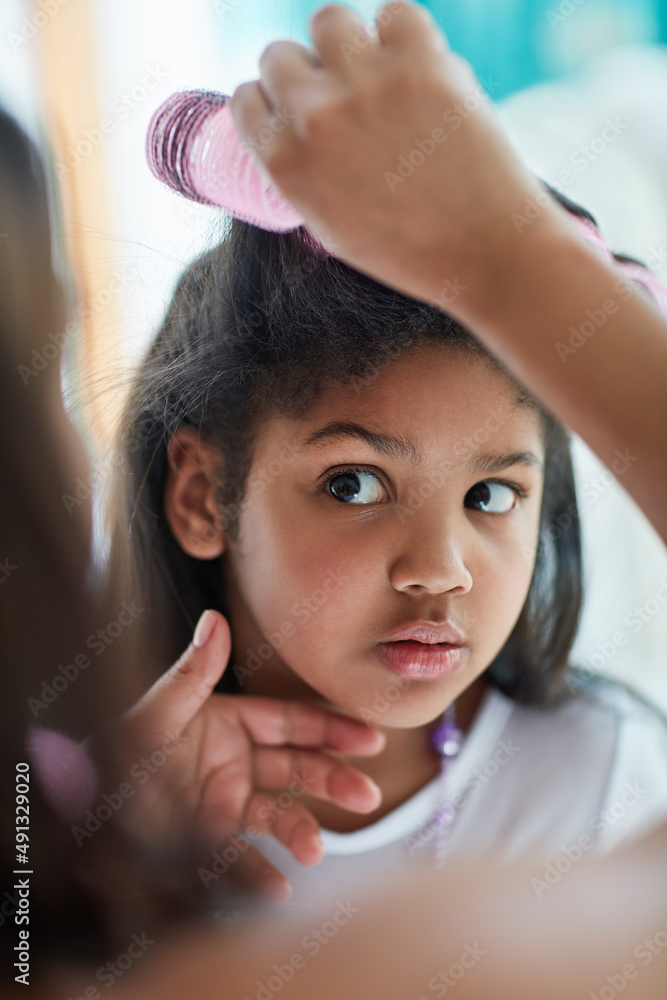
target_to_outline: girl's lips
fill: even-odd
[[[424,643],[413,640],[404,640],[378,644],[378,654],[384,665],[397,674],[411,680],[435,680],[455,672],[467,659],[467,647],[451,643]]]

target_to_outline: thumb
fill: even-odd
[[[195,629],[192,641],[179,659],[148,691],[130,711],[129,718],[143,729],[161,731],[170,728],[180,733],[189,723],[209,697],[215,686],[223,674],[231,651],[231,635],[228,623],[221,613],[207,609],[202,615]]]

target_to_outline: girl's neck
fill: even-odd
[[[382,803],[373,813],[362,815],[346,811],[335,805],[310,797],[300,799],[324,828],[340,832],[350,832],[369,826],[398,807],[439,774],[442,760],[430,745],[434,722],[414,729],[381,728],[387,737],[385,749],[378,756],[371,758],[346,758],[349,762],[372,778],[381,789],[383,796]],[[289,672],[289,678],[282,672],[279,677],[268,671],[259,671],[243,684],[243,693],[321,702],[319,696],[297,676]],[[464,733],[468,731],[475,717],[485,690],[484,678],[480,677],[460,695],[456,702],[457,723]]]
[[[340,832],[349,832],[369,826],[394,810],[437,776],[441,768],[441,757],[432,748],[431,735],[435,722],[415,729],[383,729],[387,738],[385,749],[375,758],[345,758],[372,778],[381,789],[383,796],[381,805],[374,812],[364,815],[348,812],[332,804],[312,799],[305,803],[324,828]],[[479,677],[457,700],[457,723],[465,734],[470,728],[484,692],[485,682]]]

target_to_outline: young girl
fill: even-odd
[[[297,797],[323,827],[324,860],[314,869],[300,868],[285,847],[269,837],[279,813],[243,817],[250,838],[289,879],[303,904],[337,888],[429,857],[433,865],[456,853],[534,854],[541,859],[532,887],[539,895],[586,851],[608,849],[667,816],[667,747],[663,724],[655,712],[617,684],[585,684],[567,662],[581,607],[581,556],[573,476],[566,431],[459,325],[446,314],[388,289],[318,249],[305,230],[275,235],[234,219],[223,243],[194,263],[180,280],[162,328],[140,370],[127,408],[122,437],[125,501],[113,550],[120,559],[130,529],[127,557],[144,596],[143,647],[164,664],[177,658],[204,608],[224,613],[231,628],[231,657],[221,689],[325,704],[381,727],[386,748],[373,759],[353,760],[382,790],[382,804],[363,818],[309,796],[305,781]],[[619,296],[633,294],[628,282],[619,282]],[[442,297],[466,293],[449,285]],[[573,215],[587,214],[560,198]]]

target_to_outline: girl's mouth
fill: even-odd
[[[435,680],[453,673],[463,665],[467,658],[468,650],[466,646],[446,642],[426,643],[415,640],[401,640],[377,644],[378,654],[383,664],[395,673],[411,680]]]

